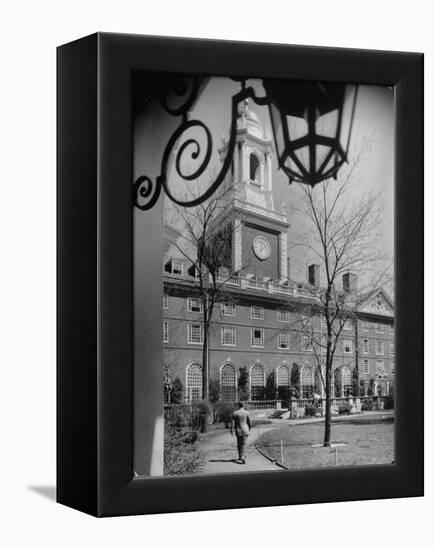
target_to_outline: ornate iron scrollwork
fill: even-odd
[[[218,188],[224,180],[231,164],[235,147],[238,109],[238,105],[247,98],[251,98],[259,104],[267,104],[265,99],[255,97],[254,88],[245,86],[245,80],[241,80],[241,90],[232,97],[231,106],[231,119],[229,137],[225,158],[218,174],[207,190],[198,197],[188,200],[181,200],[175,197],[171,191],[167,179],[167,173],[169,169],[169,160],[173,152],[177,147],[174,163],[176,174],[185,182],[196,180],[203,174],[209,165],[213,149],[213,140],[209,128],[200,120],[188,120],[188,114],[199,96],[202,80],[198,77],[179,77],[172,80],[161,100],[161,105],[169,115],[182,117],[181,123],[169,139],[162,156],[160,175],[156,179],[154,183],[147,175],[140,176],[135,182],[133,188],[135,206],[141,210],[147,210],[153,207],[157,201],[162,190],[177,205],[185,207],[193,207],[208,199]],[[199,165],[191,173],[187,173],[182,167],[182,161],[189,152],[193,160],[203,157]],[[204,133],[205,139],[203,143],[199,143],[198,139],[191,137],[182,142],[182,137],[192,128],[201,129]],[[175,101],[179,99],[179,106]]]

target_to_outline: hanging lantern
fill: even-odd
[[[330,177],[336,178],[337,173],[342,164],[347,161],[354,116],[358,86],[335,83],[327,83],[268,80],[264,79],[263,83],[267,96],[279,167],[288,175],[290,182],[299,181],[313,186]]]

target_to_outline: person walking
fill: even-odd
[[[244,454],[246,441],[251,429],[251,421],[249,413],[244,407],[244,403],[240,402],[238,404],[238,409],[233,414],[230,428],[230,432],[232,436],[235,434],[237,441],[237,445],[239,460],[242,464],[246,464],[246,457]]]

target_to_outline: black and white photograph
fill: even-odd
[[[434,224],[432,92],[434,43],[429,3],[342,2],[222,1],[213,4],[194,0],[53,3],[24,1],[6,4],[2,11],[2,257],[2,511],[1,548],[38,550],[137,547],[185,550],[268,550],[274,547],[366,550],[370,547],[399,550],[432,540],[433,488],[432,319],[434,255],[430,253]]]
[[[393,464],[395,459],[394,393],[399,371],[395,369],[394,240],[394,172],[395,108],[393,87],[352,83],[136,73],[133,82],[134,203],[132,215],[134,247],[134,370],[143,387],[135,389],[135,473],[156,476],[182,476],[279,471]],[[146,261],[150,235],[143,222],[154,208],[160,213],[155,239],[162,235],[160,275],[161,286],[160,368],[150,368],[147,352],[147,326],[154,321],[146,316],[146,295],[151,281]]]

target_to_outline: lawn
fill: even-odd
[[[332,443],[346,444],[335,448],[311,447],[315,445],[322,443],[324,435],[324,423],[297,425],[286,425],[275,429],[260,436],[256,443],[257,448],[272,459],[281,462],[281,449],[283,445],[283,465],[290,469],[328,467],[335,466],[337,458],[337,466],[380,464],[392,463],[394,457],[394,422],[393,417],[380,417],[338,419],[332,423],[331,436]]]

